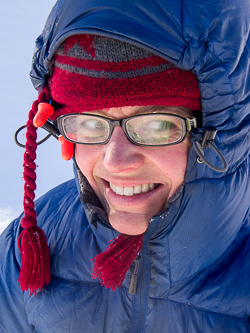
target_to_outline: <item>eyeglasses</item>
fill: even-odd
[[[143,114],[137,115],[119,120],[115,120],[98,115],[86,114],[69,114],[61,116],[57,119],[59,131],[65,139],[74,143],[92,145],[108,144],[115,126],[121,126],[124,132],[129,141],[136,145],[143,146],[165,146],[174,145],[182,142],[186,137],[189,131],[197,126],[196,118],[186,118],[175,114],[157,113]]]

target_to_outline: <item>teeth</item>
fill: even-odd
[[[142,192],[145,193],[149,191],[149,188],[148,184],[143,184],[142,187]]]
[[[110,187],[116,194],[120,195],[131,196],[135,194],[146,193],[155,189],[157,185],[158,184],[151,183],[147,184],[137,185],[133,187],[120,187],[110,183]]]
[[[124,187],[123,194],[127,196],[132,196],[134,194],[134,190],[133,187]]]
[[[116,188],[115,192],[120,195],[123,195],[124,193],[124,189],[125,188],[121,187],[116,186]]]
[[[149,189],[150,191],[154,189],[155,188],[155,184],[154,183],[150,183],[149,185]]]
[[[138,185],[134,187],[134,193],[137,194],[141,193],[142,191],[142,186],[140,185]]]

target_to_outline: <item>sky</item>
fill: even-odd
[[[14,141],[14,133],[21,126],[26,124],[29,110],[31,109],[32,102],[37,99],[37,92],[33,87],[29,78],[29,74],[35,41],[42,31],[47,18],[56,0],[45,0],[41,1],[35,0],[9,0],[4,2],[0,7],[0,71],[1,75],[0,80],[0,105],[1,125],[0,138],[2,143],[0,149],[0,234],[8,224],[22,213],[23,191],[24,182],[22,178],[23,168],[22,166],[24,150],[16,145]],[[49,190],[67,180],[73,178],[73,173],[72,162],[63,160],[60,153],[60,144],[53,137],[37,148],[37,182],[36,198],[38,198]],[[46,132],[40,129],[39,137],[42,138]],[[20,134],[20,140],[25,139],[25,131]]]

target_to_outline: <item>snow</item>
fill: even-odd
[[[0,196],[0,233],[15,218],[19,216],[22,211],[23,191],[24,182],[22,178],[22,169],[24,149],[18,147],[14,142],[14,132],[21,126],[25,124],[27,120],[27,116],[33,102],[37,97],[37,93],[30,82],[29,73],[35,40],[42,31],[44,24],[49,13],[55,2],[54,0],[45,0],[41,1],[35,0],[9,0],[4,2],[0,8],[0,71],[1,77],[0,81],[1,123],[0,139],[2,143],[0,146],[0,181],[1,185]],[[50,138],[47,142],[37,148],[37,182],[36,199],[55,186],[73,177],[72,166],[72,162],[66,162],[61,158],[60,151],[60,146],[56,139]],[[23,133],[19,136],[22,140]],[[43,133],[38,136],[43,137]]]

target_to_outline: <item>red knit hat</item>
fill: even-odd
[[[64,107],[58,109],[52,117],[53,120],[60,115],[68,113],[99,110],[105,108],[128,106],[145,106],[150,105],[181,106],[200,111],[200,92],[196,75],[191,72],[186,72],[174,67],[174,65],[148,51],[142,49],[129,43],[105,37],[85,35],[74,35],[61,44],[55,55],[54,61],[53,72],[48,81],[52,99]]]
[[[49,252],[45,234],[37,225],[36,214],[34,202],[36,185],[35,163],[36,153],[36,127],[42,126],[49,117],[52,121],[62,114],[77,112],[100,110],[113,107],[158,105],[171,106],[181,106],[195,110],[201,110],[200,93],[196,76],[190,72],[186,72],[174,67],[174,65],[150,52],[129,43],[110,38],[80,34],[72,36],[65,40],[60,46],[56,52],[49,82],[32,106],[27,124],[26,149],[24,156],[24,177],[25,181],[24,192],[24,216],[21,221],[21,225],[24,229],[19,237],[19,248],[22,254],[22,261],[19,279],[22,291],[30,289],[34,294],[50,281],[50,266]],[[142,246],[142,235],[136,236],[120,235],[106,250],[95,258],[94,272],[92,277],[100,279],[102,284],[113,289],[120,286],[129,267]],[[123,271],[118,273],[117,266],[111,266],[115,262],[109,257],[116,258],[115,263],[119,261]],[[68,142],[64,139],[64,144]]]

